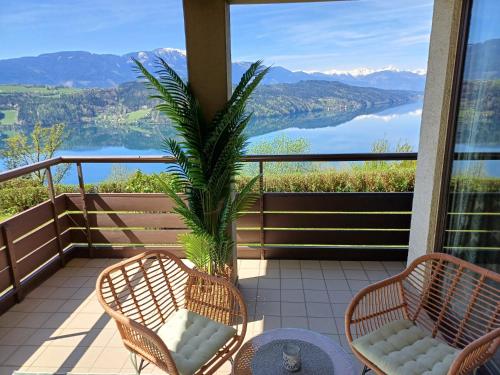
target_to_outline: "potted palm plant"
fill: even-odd
[[[168,167],[175,180],[175,185],[184,193],[184,197],[179,196],[171,184],[160,181],[163,190],[175,203],[174,211],[180,215],[191,232],[181,235],[179,239],[185,250],[187,258],[191,260],[197,268],[210,274],[231,278],[231,262],[234,243],[230,229],[233,221],[254,202],[257,196],[251,192],[259,176],[255,176],[236,194],[232,194],[232,186],[242,166],[242,159],[246,143],[245,128],[251,119],[251,113],[247,113],[246,106],[249,97],[264,77],[269,69],[263,67],[261,61],[254,62],[243,75],[228,102],[209,121],[204,117],[202,110],[188,83],[184,82],[180,77],[163,59],[158,57],[158,70],[154,74],[148,71],[138,60],[134,60],[140,76],[154,92],[151,98],[159,101],[155,108],[170,118],[178,134],[178,139],[172,138],[164,139],[164,147],[167,153],[176,157],[176,163]]]

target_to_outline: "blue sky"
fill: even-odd
[[[391,65],[403,69],[425,69],[426,65],[433,4],[432,0],[359,0],[349,1],[295,4],[257,5],[240,5],[231,7],[232,60],[253,60],[264,58],[265,62],[283,66],[295,70],[323,71],[368,68],[376,69]],[[99,53],[112,53],[119,54],[162,47],[185,48],[181,0],[2,0],[2,11],[0,15],[0,59],[67,50],[83,50]]]

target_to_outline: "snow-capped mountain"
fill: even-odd
[[[160,48],[152,51],[133,52],[121,56],[110,54],[98,54],[82,51],[68,51],[44,54],[34,57],[25,57],[0,60],[0,84],[25,84],[82,87],[112,87],[136,79],[137,74],[132,68],[131,56],[144,63],[148,69],[156,70],[155,56],[160,56],[184,78],[187,74],[185,51],[171,48]],[[362,70],[347,72],[334,71],[324,72],[314,72],[292,71],[280,66],[273,66],[263,84],[288,83],[294,83],[305,80],[313,80],[336,81],[356,86],[363,86],[387,89],[393,89],[423,91],[426,76],[419,72],[401,71],[394,68],[390,68],[379,70]],[[234,62],[233,67],[233,81],[237,82],[242,74],[249,66],[250,62]]]

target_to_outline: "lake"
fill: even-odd
[[[250,144],[269,141],[278,136],[285,135],[290,138],[305,138],[310,145],[310,153],[348,153],[371,152],[373,143],[384,138],[393,147],[399,143],[406,143],[412,146],[413,150],[417,152],[418,146],[422,107],[422,100],[413,103],[388,109],[377,113],[358,116],[349,121],[339,124],[331,123],[328,114],[308,114],[277,118],[282,129],[286,123],[288,128],[251,137]],[[71,129],[71,136],[57,155],[75,156],[108,155],[159,155],[164,153],[161,149],[161,137],[168,134],[162,127],[157,125],[147,128],[137,126],[125,128],[82,125]],[[94,183],[104,180],[109,177],[112,168],[112,164],[83,164],[83,170],[85,182]],[[125,164],[125,168],[131,171],[139,168],[146,173],[157,172],[164,170],[166,166],[159,164]],[[77,184],[76,171],[74,167],[68,172],[63,182]],[[272,119],[266,118],[265,123],[272,123]]]
[[[310,153],[343,153],[370,152],[374,142],[380,139],[387,139],[391,145],[405,142],[411,144],[417,151],[422,107],[422,101],[392,108],[375,114],[361,115],[345,123],[328,126],[328,115],[322,115],[315,114],[314,119],[310,114],[302,116],[294,116],[279,119],[281,123],[288,121],[290,127],[285,129],[249,138],[250,144],[271,140],[275,137],[284,134],[291,138],[306,138],[310,144]],[[102,144],[107,137],[99,136],[95,141],[89,142],[89,147],[83,147],[83,137],[76,135],[78,139],[72,141],[72,147],[67,147],[59,152],[58,155],[84,156],[95,155],[155,155],[164,154],[159,146],[148,148],[143,145],[149,138],[136,133],[136,138],[138,147],[134,147],[133,137],[122,138],[123,145],[116,145],[116,138],[109,138],[109,144]],[[91,183],[102,181],[108,177],[112,168],[110,164],[83,164],[83,170],[85,181]],[[126,168],[131,170],[140,169],[146,173],[157,172],[165,169],[165,165],[153,164],[126,164]],[[73,168],[65,178],[64,183],[77,183],[76,172]],[[150,145],[158,142],[158,138],[149,140]]]

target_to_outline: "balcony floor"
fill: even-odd
[[[108,374],[132,374],[133,370],[114,323],[104,313],[95,296],[94,288],[97,275],[108,265],[118,261],[114,259],[80,259],[75,259],[32,292],[19,304],[13,307],[0,317],[0,375],[10,374],[15,370],[35,372],[65,372]],[[265,330],[282,327],[296,327],[314,330],[331,337],[349,351],[344,334],[344,311],[355,292],[369,284],[401,271],[405,265],[400,262],[308,261],[289,260],[239,260],[240,286],[248,305],[249,319],[247,339]],[[148,366],[142,374],[161,374],[158,369]],[[222,374],[229,374],[229,365],[218,372]]]

